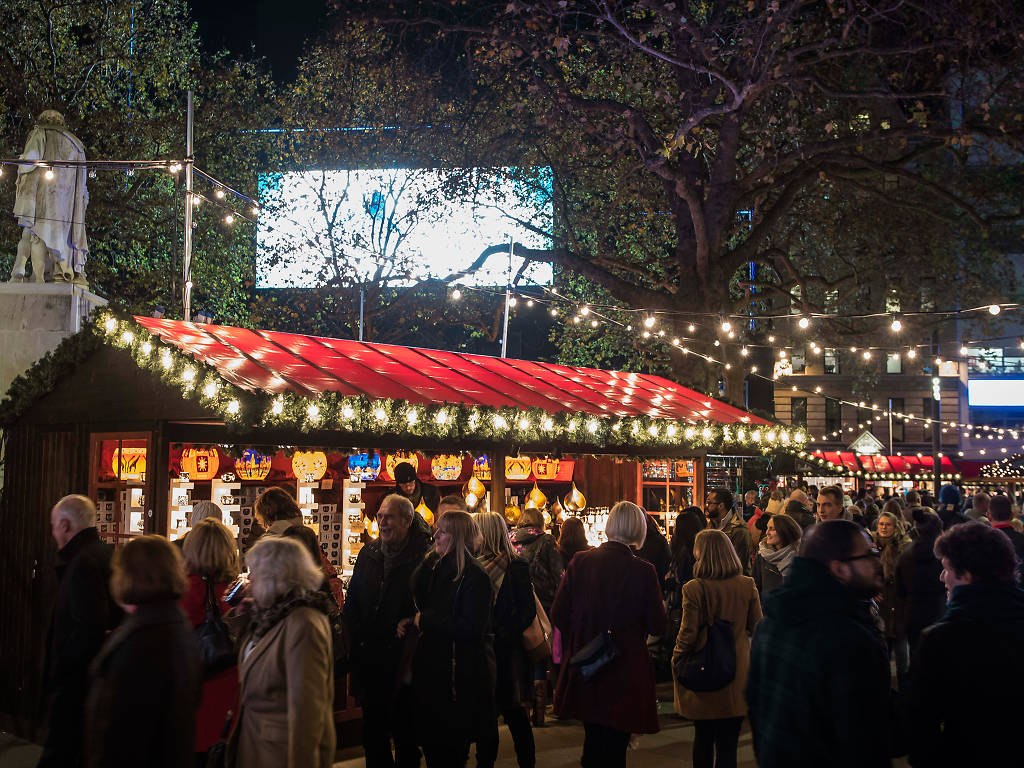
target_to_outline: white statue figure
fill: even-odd
[[[44,166],[26,164],[19,165],[14,213],[23,229],[10,282],[24,282],[27,263],[31,257],[33,282],[43,282],[47,265],[52,263],[52,278],[54,282],[73,282],[86,287],[85,266],[88,250],[85,226],[85,213],[88,202],[88,194],[86,186],[87,170],[85,166]],[[63,116],[55,110],[46,110],[39,117],[29,136],[21,159],[36,161],[86,161],[85,151],[81,141],[67,129]]]

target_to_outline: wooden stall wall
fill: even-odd
[[[84,427],[53,427],[17,426],[6,432],[4,483],[0,506],[0,638],[0,712],[10,718],[8,726],[21,736],[32,737],[38,725],[47,632],[56,584],[55,570],[56,548],[50,533],[49,511],[55,501],[69,493],[86,493],[88,445]]]
[[[590,455],[584,455],[577,458],[573,478],[573,482],[586,498],[589,507],[609,507],[622,500],[637,502],[638,465],[637,461]]]

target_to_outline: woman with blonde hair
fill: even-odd
[[[899,590],[897,584],[897,574],[900,557],[911,543],[910,537],[906,534],[902,516],[892,512],[884,511],[879,514],[876,529],[872,534],[875,546],[878,549],[883,571],[884,585],[878,604],[878,609],[884,623],[886,639],[890,655],[895,657],[898,684],[902,689],[909,667],[909,650],[904,623],[900,618]]]
[[[631,735],[659,731],[653,668],[646,643],[648,635],[660,636],[664,632],[666,617],[660,584],[653,565],[635,556],[633,548],[642,547],[647,531],[646,513],[632,502],[622,501],[612,506],[605,529],[607,541],[595,549],[577,553],[569,564],[555,598],[551,616],[552,622],[561,632],[565,661],[562,665],[555,695],[555,712],[559,718],[582,720],[585,732],[581,765],[623,766]],[[600,637],[608,637],[618,655],[592,675],[585,659],[578,655]]]
[[[518,764],[521,768],[533,768],[536,762],[535,747],[530,720],[523,703],[532,692],[532,668],[523,645],[523,633],[533,622],[536,612],[536,605],[527,562],[515,555],[510,544],[508,530],[504,519],[500,514],[488,512],[477,515],[475,519],[482,535],[476,559],[490,579],[493,595],[493,645],[497,672],[495,694],[497,711],[503,717],[512,737]],[[497,719],[482,726],[477,749],[477,766],[494,766],[498,751]]]
[[[762,614],[758,592],[753,579],[742,575],[742,565],[728,536],[721,531],[709,528],[698,533],[695,542],[694,578],[683,587],[683,616],[673,656],[673,669],[684,655],[700,650],[708,640],[710,626],[719,620],[731,623],[736,657],[736,673],[732,681],[718,691],[702,692],[687,690],[678,680],[674,681],[675,712],[694,721],[693,768],[735,768],[737,760],[737,745],[743,719],[748,713],[744,693],[749,669],[750,638]]]
[[[305,548],[294,539],[268,535],[257,542],[245,556],[249,571],[248,597],[243,603],[251,612],[250,622],[240,638],[239,674],[241,691],[240,708],[229,746],[229,758],[239,768],[294,766],[329,768],[333,763],[336,739],[333,714],[334,685],[332,639],[328,614],[332,606],[330,598],[319,589],[323,576]]]
[[[496,722],[494,699],[494,657],[490,639],[491,613],[494,596],[491,579],[474,557],[472,548],[480,533],[472,517],[463,511],[449,511],[438,520],[433,550],[412,575],[412,590],[417,612],[411,624],[420,634],[413,663],[412,688],[418,711],[429,715],[416,720],[417,734],[428,768],[465,766],[469,743],[480,731],[483,724]],[[400,635],[411,630],[407,620],[399,625]]]
[[[226,588],[239,574],[239,561],[236,541],[232,533],[216,516],[206,516],[192,527],[183,544],[183,553],[188,582],[187,590],[181,599],[181,605],[192,627],[197,627],[206,621],[208,603],[221,615],[230,610],[223,598]],[[234,702],[238,688],[237,666],[232,665],[204,681],[201,702],[195,725],[195,752],[203,756],[220,739],[228,712]],[[197,765],[203,765],[206,757],[197,757]]]

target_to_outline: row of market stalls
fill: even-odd
[[[333,562],[349,574],[360,546],[373,531],[376,506],[395,483],[394,466],[410,462],[422,484],[466,498],[476,508],[515,513],[532,504],[550,516],[580,514],[598,541],[609,506],[622,499],[639,502],[669,527],[677,510],[703,500],[706,482],[728,483],[740,491],[742,458],[804,449],[804,431],[778,425],[656,376],[143,317],[122,317],[106,311],[16,382],[0,414],[6,440],[3,549],[7,570],[16,580],[4,605],[5,647],[12,651],[4,694],[16,702],[34,677],[45,618],[43,578],[53,561],[47,512],[56,499],[69,492],[86,493],[97,502],[100,532],[114,544],[144,532],[178,537],[189,529],[191,507],[201,499],[220,503],[241,540],[252,534],[254,498],[272,484],[292,490]]]
[[[905,455],[866,454],[853,451],[838,451],[817,449],[812,451],[799,450],[797,465],[802,483],[820,486],[834,484],[842,486],[848,491],[858,490],[867,487],[888,488],[904,492],[912,489],[931,488],[934,481],[934,458],[925,454]],[[945,455],[939,457],[940,478],[942,482],[960,483],[963,478],[962,468]]]

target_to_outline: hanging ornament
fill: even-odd
[[[401,463],[407,463],[411,465],[413,469],[418,471],[419,459],[416,453],[399,452],[387,455],[385,461],[385,479],[394,480],[394,467]]]
[[[381,460],[379,455],[375,452],[352,454],[348,459],[348,465],[349,475],[352,480],[360,482],[364,482],[376,480],[380,473],[381,467]]]
[[[529,457],[505,457],[505,476],[507,480],[520,481],[529,479],[531,469],[531,462]]]
[[[433,457],[431,460],[431,472],[434,479],[441,481],[454,481],[459,479],[462,473],[463,460],[461,455],[449,454],[442,454]]]
[[[536,481],[528,496],[529,501],[533,501],[535,508],[544,508],[547,503],[547,498],[543,492],[539,488]]]
[[[476,458],[474,462],[473,471],[474,477],[479,480],[491,480],[491,468],[489,458],[486,454],[481,456]]]
[[[556,521],[562,521],[564,510],[556,495],[550,506],[550,511]]]
[[[296,451],[292,459],[292,469],[295,476],[298,480],[308,482],[316,482],[323,477],[327,469],[327,455],[322,451]]]
[[[247,481],[262,481],[270,474],[272,463],[272,457],[260,453],[253,449],[247,449],[235,462],[235,470],[239,479]]]
[[[122,480],[129,480],[144,481],[146,470],[146,447],[121,447],[114,450],[112,461],[112,468],[114,475]]]
[[[468,493],[471,493],[479,498],[484,496],[486,492],[486,486],[474,475],[467,483],[466,489]]]
[[[507,523],[512,526],[517,525],[522,515],[522,513],[518,506],[514,504],[510,504],[505,507],[504,513]]]
[[[181,471],[187,474],[190,480],[210,480],[216,477],[219,466],[219,455],[216,448],[202,449],[189,448],[184,450],[180,462]]]
[[[563,501],[565,509],[575,512],[582,511],[586,506],[586,498],[576,487],[573,482],[569,495],[568,493]]]
[[[533,459],[532,468],[533,474],[536,480],[548,481],[555,480],[557,477],[559,466],[559,460],[545,457]]]
[[[429,526],[433,527],[434,523],[434,513],[424,502],[421,497],[420,504],[416,507],[416,511],[426,522]]]

